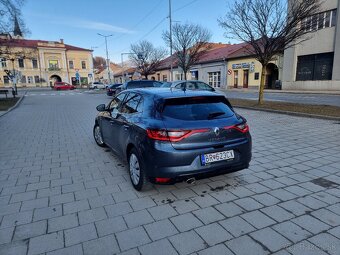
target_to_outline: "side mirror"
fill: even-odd
[[[101,112],[106,111],[106,107],[105,104],[101,104],[96,107],[97,111]]]

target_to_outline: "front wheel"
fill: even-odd
[[[97,124],[96,124],[93,129],[93,134],[95,141],[96,142],[98,146],[102,147],[106,147],[106,145],[103,140],[102,135],[101,129],[99,125]]]
[[[136,149],[134,147],[130,152],[128,158],[130,178],[132,184],[134,188],[138,191],[140,191],[150,185],[146,175],[145,170],[144,164],[143,163],[140,159],[140,157]]]

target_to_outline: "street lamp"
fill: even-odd
[[[92,64],[92,83],[95,81],[94,72],[93,57],[93,50],[99,47],[95,46],[91,46],[91,50]],[[89,88],[89,85],[88,86]]]
[[[107,37],[111,37],[112,35],[113,34],[109,35],[103,35],[99,33],[96,33],[100,36],[104,37],[105,39],[106,49],[107,65],[108,76],[110,84],[111,84],[110,68],[110,63],[108,55],[107,41]]]

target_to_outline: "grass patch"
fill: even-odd
[[[20,98],[21,97],[18,97],[14,98],[0,98],[0,111],[6,111],[10,108],[13,107]]]
[[[317,115],[329,116],[334,117],[340,117],[340,107],[335,106],[323,105],[318,105],[302,104],[282,102],[269,101],[265,101],[262,105],[257,105],[257,100],[235,99],[229,99],[232,105],[236,107],[247,107],[255,109],[264,109],[277,110],[289,112],[302,113]]]

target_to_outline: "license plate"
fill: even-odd
[[[202,165],[206,165],[210,163],[221,161],[225,160],[234,159],[234,151],[232,150],[228,150],[230,151],[225,151],[213,153],[201,155],[201,159]]]

